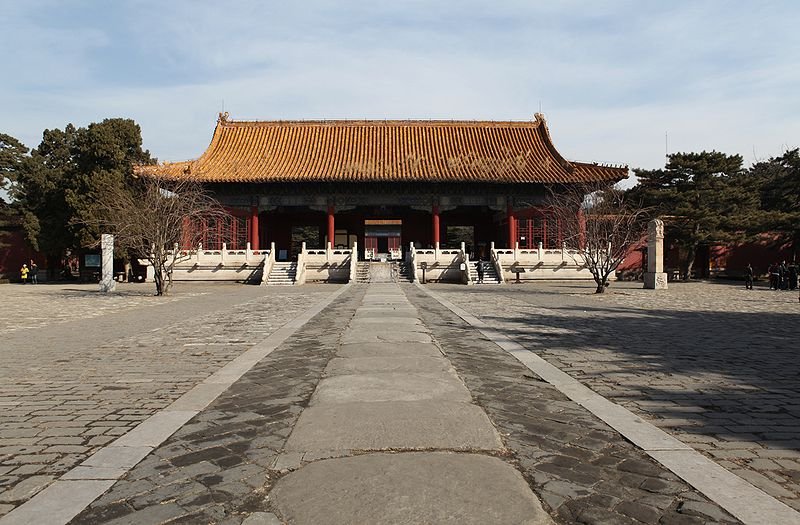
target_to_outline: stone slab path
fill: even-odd
[[[428,328],[420,322],[417,311],[396,284],[371,285],[341,339],[341,355],[350,356],[349,345],[357,345],[362,357],[338,357],[332,360],[307,409],[302,413],[285,447],[288,454],[342,456],[307,465],[279,480],[269,496],[278,515],[287,522],[302,524],[400,523],[548,523],[552,522],[518,471],[502,460],[475,453],[485,452],[499,454],[504,447],[499,435],[483,410],[473,403],[469,392],[452,367],[438,350]],[[397,357],[386,353],[387,348],[402,347],[407,343],[415,344]]]

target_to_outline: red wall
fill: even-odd
[[[31,259],[35,260],[39,268],[39,278],[42,279],[46,276],[46,259],[39,253],[30,248],[25,241],[22,230],[12,230],[7,232],[3,232],[3,242],[10,245],[0,249],[0,277],[14,281],[20,281],[19,270],[23,263],[30,264]]]

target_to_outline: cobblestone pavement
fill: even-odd
[[[439,285],[434,290],[603,395],[666,430],[756,486],[794,508],[800,510],[800,368],[798,335],[800,312],[796,292],[778,292],[760,288],[749,292],[735,284],[673,283],[667,291],[644,290],[637,283],[613,283],[606,294],[595,295],[589,284],[540,283],[497,287],[477,286],[466,292],[463,287]]]
[[[136,308],[153,304],[153,284],[118,284],[117,291],[111,294],[98,293],[98,284],[69,283],[62,284],[19,285],[13,284],[1,286],[3,302],[0,306],[0,333],[8,334],[81,319],[94,318],[132,308]],[[196,285],[185,286],[177,283],[177,294],[159,299],[159,303],[168,303],[207,293]]]
[[[657,523],[667,524],[734,523],[738,521],[624,439],[614,430],[530,372],[523,364],[481,335],[453,313],[422,291],[410,286],[405,291],[422,313],[422,318],[472,393],[476,403],[484,408],[503,436],[510,453],[542,502],[565,523],[597,523],[612,524]]]
[[[287,471],[278,459],[293,461],[281,454],[286,440],[314,391],[326,366],[338,347],[340,334],[350,320],[364,293],[366,287],[353,287],[246,374],[214,402],[135,467],[109,491],[73,520],[72,524],[110,523],[115,525],[153,523],[204,523],[239,524],[250,514],[270,510],[266,495],[279,477]]]
[[[360,303],[366,287],[355,285],[271,354],[125,476],[74,520],[73,525],[96,523],[127,524],[154,523],[215,523],[229,525],[275,519],[268,492],[291,468],[328,458],[323,452],[312,457],[285,451],[286,442],[340,344],[340,337]],[[736,523],[735,519],[646,456],[603,423],[533,375],[524,366],[421,291],[410,285],[402,287],[442,350],[503,437],[505,450],[499,455],[517,467],[558,522],[597,524],[669,524]]]
[[[96,285],[1,286],[0,318],[4,324],[0,351],[0,516],[11,511],[82,460],[167,405],[257,342],[337,288],[330,286],[271,288],[225,284],[178,284],[170,298],[153,298],[149,285],[123,284],[114,295],[99,294]]]

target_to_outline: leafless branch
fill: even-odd
[[[559,221],[566,245],[575,249],[574,262],[584,266],[590,271],[597,285],[596,293],[603,293],[608,283],[608,278],[624,260],[633,246],[641,242],[647,230],[648,212],[639,205],[626,201],[624,192],[604,184],[580,184],[550,188],[548,203],[548,213]]]
[[[153,266],[157,295],[168,295],[172,285],[172,272],[176,264],[187,256],[175,247],[197,246],[204,233],[203,229],[196,226],[204,224],[226,225],[229,215],[216,200],[209,196],[200,184],[191,180],[171,180],[155,178],[136,179],[132,189],[115,186],[104,189],[101,206],[103,218],[100,225],[104,232],[115,234],[115,243],[133,257],[146,260]]]

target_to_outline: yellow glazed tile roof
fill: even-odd
[[[137,174],[173,178],[190,178],[203,182],[404,182],[564,183],[598,181],[617,181],[627,177],[627,167],[616,167],[567,161],[555,150],[544,119],[539,113],[532,122],[460,121],[230,121],[225,114],[221,114],[210,145],[199,159],[182,162],[170,162],[152,166],[136,166]]]

